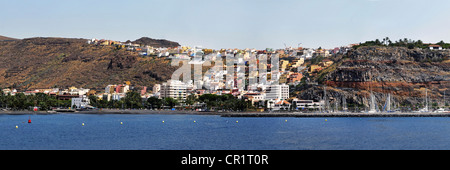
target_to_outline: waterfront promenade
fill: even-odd
[[[129,110],[107,109],[101,109],[103,110],[79,111],[72,112],[38,111],[0,111],[0,115],[2,114],[15,115],[31,115],[38,114],[42,115],[47,114],[62,114],[66,113],[77,114],[184,114],[207,115],[219,115],[223,117],[450,117],[450,113],[419,112],[403,112],[387,113],[383,112],[375,113],[364,113],[342,112],[327,113],[313,112],[309,113],[295,112],[199,112],[195,111],[159,110]]]

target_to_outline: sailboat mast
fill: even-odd
[[[343,96],[342,99],[342,106],[343,104],[342,108],[344,108],[341,110],[346,111],[347,111],[347,105],[345,96]]]
[[[326,86],[324,86],[324,98],[323,96],[324,100],[324,112],[325,112],[329,109],[327,108],[328,106],[326,92]]]
[[[427,90],[426,88],[426,93],[425,100],[426,104],[425,102],[425,111],[428,111],[428,99],[427,94]]]
[[[390,93],[388,94],[387,103],[386,110],[389,111],[391,110],[390,105],[390,95],[391,97]]]

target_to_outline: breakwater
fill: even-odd
[[[241,113],[224,113],[220,115],[223,117],[450,117],[450,113],[434,113],[430,112],[410,113],[353,113],[348,112],[326,113],[312,113],[290,112],[276,112],[268,113],[264,112],[258,113],[247,113],[243,112]]]

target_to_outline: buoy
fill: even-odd
[[[287,120],[284,121],[287,122]]]
[[[86,124],[82,123],[82,127],[83,126]]]
[[[238,121],[235,122],[238,123]]]
[[[124,122],[120,122],[121,126],[123,123]]]
[[[164,120],[161,122],[164,123]]]
[[[28,122],[29,123],[31,123],[31,119],[29,117]]]
[[[195,119],[193,122],[196,123]]]
[[[327,121],[327,119],[324,120]]]
[[[17,129],[18,127],[16,124],[15,128]]]

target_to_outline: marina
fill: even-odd
[[[413,113],[415,112],[408,113],[394,112],[386,113],[382,112],[364,113],[340,112],[320,113],[314,112],[316,113],[287,112],[283,113],[284,112],[280,112],[276,113],[272,112],[273,113],[225,113],[220,115],[223,117],[450,117],[450,112],[443,112],[439,113],[431,112],[419,112]]]

